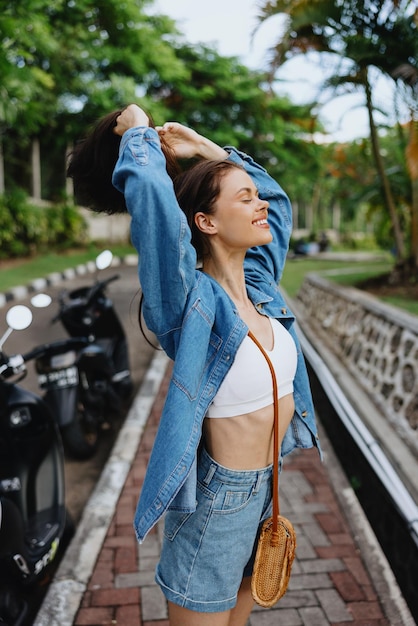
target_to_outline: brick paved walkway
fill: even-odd
[[[413,624],[403,606],[402,597],[395,608],[385,601],[386,591],[379,576],[382,571],[381,557],[378,550],[364,550],[354,539],[355,530],[348,524],[341,498],[350,503],[351,492],[338,466],[333,467],[334,487],[330,480],[329,471],[333,454],[325,437],[326,462],[322,465],[315,450],[297,452],[287,458],[281,481],[281,512],[293,521],[297,534],[297,554],[288,591],[273,609],[267,610],[256,607],[251,614],[248,626],[343,626],[388,626]],[[169,626],[165,599],[154,581],[154,570],[160,547],[162,527],[160,523],[148,536],[142,546],[138,545],[133,532],[132,521],[165,395],[168,379],[166,375],[158,393],[104,542],[74,622],[74,626],[104,626],[115,624],[119,626]],[[372,571],[373,580],[360,555],[372,556],[369,567]],[[360,525],[365,524],[361,516]]]

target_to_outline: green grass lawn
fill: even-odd
[[[388,260],[365,262],[354,262],[326,260],[320,257],[289,259],[286,264],[282,280],[282,285],[290,297],[294,297],[299,290],[307,273],[314,272],[320,274],[325,278],[338,284],[348,286],[355,286],[360,281],[388,273],[392,268],[393,264],[388,257]],[[385,302],[398,307],[414,315],[418,315],[418,301],[411,298],[396,296],[386,296],[379,299]]]
[[[320,257],[305,257],[307,258],[288,259],[285,268],[284,274],[282,280],[282,285],[290,296],[294,297],[299,290],[307,273],[314,272],[324,276],[326,278],[339,284],[353,286],[360,280],[364,280],[371,277],[386,273],[391,269],[392,265],[389,261],[374,261],[370,263],[327,260]]]

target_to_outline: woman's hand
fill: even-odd
[[[144,111],[138,106],[134,104],[128,105],[116,119],[116,125],[114,129],[114,133],[121,136],[129,129],[134,127],[143,126],[149,127],[149,121],[148,117]]]
[[[156,129],[161,137],[172,151],[177,159],[200,158],[210,160],[224,159],[228,157],[228,153],[216,144],[202,136],[192,129],[176,122],[167,122],[161,127],[157,127]]]

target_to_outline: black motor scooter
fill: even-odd
[[[74,458],[83,459],[90,457],[96,450],[101,429],[109,423],[109,418],[119,414],[132,395],[133,385],[130,370],[128,348],[125,332],[114,308],[112,301],[106,294],[107,285],[120,277],[114,275],[104,280],[96,280],[93,285],[60,293],[58,314],[54,317],[53,322],[60,320],[75,343],[80,342],[79,350],[69,350],[66,354],[61,350],[60,343],[65,345],[65,341],[52,344],[46,354],[36,359],[35,365],[41,387],[45,389],[45,398],[52,409],[59,425],[65,448]],[[105,251],[96,258],[96,269],[104,269],[111,264],[113,254],[109,251]],[[53,345],[57,346],[57,354],[53,350]]]
[[[29,307],[18,305],[11,308],[6,315],[8,329],[0,340],[0,624],[11,626],[20,626],[27,623],[31,595],[43,586],[59,550],[70,536],[73,528],[65,506],[64,454],[59,431],[48,406],[41,397],[21,387],[18,383],[26,374],[26,362],[36,356],[36,350],[23,355],[8,356],[2,349],[12,330],[22,330],[28,327],[33,319]]]

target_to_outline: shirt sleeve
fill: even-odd
[[[139,279],[144,296],[143,309],[144,318],[150,330],[160,336],[181,325],[187,297],[195,282],[196,254],[191,242],[191,235],[185,215],[179,206],[174,191],[172,181],[166,170],[166,161],[161,149],[158,134],[155,130],[147,127],[139,127],[128,130],[122,137],[118,159],[113,176],[113,184],[124,195],[127,208],[131,218],[131,238],[139,256]]]

